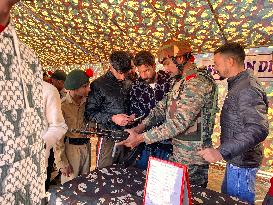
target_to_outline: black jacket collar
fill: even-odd
[[[241,81],[241,80],[246,78],[251,75],[252,70],[248,70],[250,69],[246,70],[245,70],[241,72],[235,76],[231,77],[227,79],[228,85],[228,87],[231,87],[236,84],[236,83]]]

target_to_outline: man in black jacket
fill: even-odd
[[[222,186],[222,192],[237,197],[254,205],[255,193],[255,186],[256,174],[263,158],[263,151],[261,142],[268,136],[269,128],[267,117],[268,109],[268,102],[266,94],[256,77],[253,76],[252,70],[244,70],[245,53],[243,48],[240,44],[234,43],[227,43],[214,52],[215,69],[218,71],[220,76],[227,78],[228,84],[228,93],[225,99],[220,118],[221,129],[220,146],[216,149],[210,148],[200,151],[199,154],[206,160],[211,163],[216,162],[223,159],[227,161],[226,174]]]
[[[104,75],[97,79],[91,84],[91,88],[86,105],[85,114],[85,119],[88,123],[90,121],[94,121],[99,124],[101,128],[111,130],[123,130],[126,125],[131,122],[135,118],[132,116],[127,116],[127,109],[126,98],[127,96],[126,89],[124,89],[123,82],[125,75],[131,68],[131,59],[130,55],[126,52],[122,51],[114,51],[110,56],[110,68],[108,72]],[[102,139],[100,143],[100,149],[98,155],[98,160],[97,167],[102,168],[113,164],[114,160],[112,154],[114,145],[114,141],[110,139]],[[120,155],[123,155],[121,146],[118,150]],[[115,156],[118,158],[123,156]]]

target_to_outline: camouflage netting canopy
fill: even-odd
[[[249,48],[273,46],[273,0],[175,0],[71,0],[34,0],[34,3],[22,1],[13,9],[13,19],[20,39],[32,48],[38,55],[44,68],[69,70],[77,68],[84,69],[92,67],[96,77],[101,75],[107,68],[105,63],[110,53],[114,50],[124,50],[137,52],[141,50],[150,50],[155,54],[163,41],[172,38],[189,40],[193,46],[194,53],[210,53],[226,41],[234,41],[242,43]],[[264,143],[265,149],[265,156],[261,170],[273,173],[273,88],[273,81],[263,83],[269,98],[270,106],[269,110],[270,134]],[[220,129],[218,114],[213,140],[215,145],[219,144]],[[225,88],[220,87],[220,97],[224,99]]]
[[[127,50],[132,51],[149,50],[155,53],[162,41],[172,38],[189,40],[192,44],[195,53],[211,52],[217,47],[227,40],[240,42],[249,47],[269,46],[273,44],[273,0],[233,0],[229,1],[219,0],[166,0],[162,1],[152,0],[54,0],[35,0],[34,3],[21,1],[15,8],[13,12],[13,17],[20,39],[31,47],[39,56],[43,66],[51,66],[68,65],[105,62],[112,50]]]

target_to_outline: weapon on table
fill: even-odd
[[[69,132],[75,133],[79,133],[83,135],[87,138],[89,138],[94,137],[91,135],[96,135],[100,137],[112,140],[116,142],[119,142],[124,140],[128,138],[129,134],[128,132],[124,131],[108,130],[104,129],[100,129],[86,125],[84,129],[69,129]],[[134,165],[135,162],[138,157],[142,152],[144,148],[143,143],[141,145],[133,149],[128,148],[124,148],[127,149],[125,156],[121,159],[120,159],[118,163],[122,164],[126,167]],[[112,155],[113,159],[115,157],[117,149],[117,145],[115,144],[113,148]]]
[[[92,128],[90,129],[70,129],[69,132],[75,133],[79,133],[86,136],[87,139],[89,136],[89,135],[98,135],[100,137],[104,138],[111,139],[116,142],[122,141],[128,138],[129,134],[128,132],[124,131],[116,131],[112,130],[98,129],[93,128],[93,130],[91,130]],[[90,136],[91,137],[93,136]]]

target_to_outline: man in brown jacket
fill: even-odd
[[[90,143],[89,138],[86,138],[79,133],[75,133],[68,131],[65,135],[59,142],[56,147],[55,155],[56,161],[57,166],[60,170],[62,174],[61,179],[62,184],[82,174],[87,173],[90,169]],[[80,70],[73,70],[68,74],[64,84],[65,88],[68,92],[62,103],[62,110],[65,121],[68,126],[69,130],[77,128],[84,128],[84,118],[83,116],[85,108],[86,98],[90,89],[89,82],[89,78],[84,71]]]

